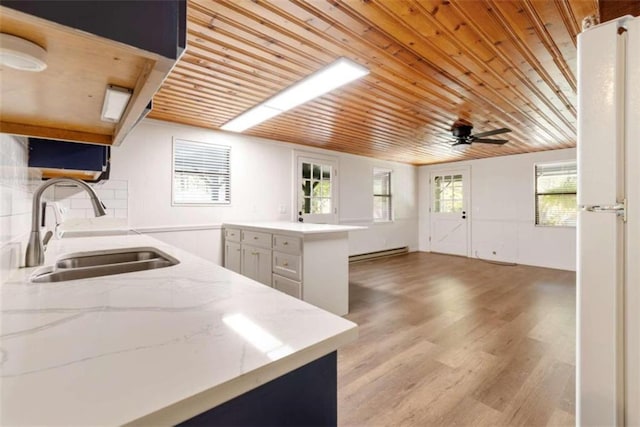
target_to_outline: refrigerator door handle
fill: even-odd
[[[580,206],[580,211],[599,213],[614,213],[622,217],[625,223],[627,219],[626,198],[622,203],[618,203],[613,205],[584,205]]]

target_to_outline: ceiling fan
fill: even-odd
[[[456,141],[451,146],[466,145],[470,145],[473,143],[485,143],[501,145],[509,141],[505,139],[489,139],[485,137],[510,132],[512,131],[507,128],[502,128],[476,134],[470,134],[473,127],[472,123],[463,119],[457,119],[451,127],[452,134]]]

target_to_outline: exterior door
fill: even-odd
[[[327,158],[316,158],[297,156],[297,201],[296,210],[298,221],[301,217],[304,222],[317,223],[337,223],[337,161]]]
[[[457,169],[453,170],[433,171],[430,177],[431,195],[430,218],[430,239],[431,251],[448,254],[463,256],[469,256],[468,244],[469,238],[469,182],[469,169]]]

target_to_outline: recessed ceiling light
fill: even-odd
[[[241,132],[273,117],[329,92],[352,81],[362,77],[369,73],[368,69],[349,59],[342,57],[325,67],[319,70],[280,92],[266,101],[246,111],[223,125],[220,129],[237,132]]]
[[[23,71],[28,71],[37,72],[42,71],[48,67],[45,61],[46,53],[45,49],[30,41],[16,36],[4,33],[0,33],[0,65]]]

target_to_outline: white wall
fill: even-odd
[[[576,246],[576,234],[574,227],[535,227],[534,165],[538,163],[559,161],[576,159],[576,149],[550,151],[419,167],[419,249],[425,251],[429,251],[429,213],[430,195],[429,176],[431,171],[465,165],[469,165],[471,170],[471,255],[479,258],[569,270],[575,270]]]
[[[221,241],[219,225],[225,221],[268,220],[292,220],[294,150],[334,156],[338,159],[339,199],[339,219],[340,223],[370,225],[371,229],[350,233],[350,255],[404,246],[417,250],[417,170],[414,166],[323,150],[258,138],[145,119],[127,138],[121,146],[112,148],[112,179],[127,181],[129,193],[128,214],[129,225],[211,260],[221,263]],[[231,145],[231,206],[171,207],[172,142],[174,138]],[[393,170],[395,220],[392,224],[372,225],[372,175],[374,167],[385,167]],[[191,226],[197,226],[195,230],[184,230]],[[285,213],[279,213],[284,205]]]

